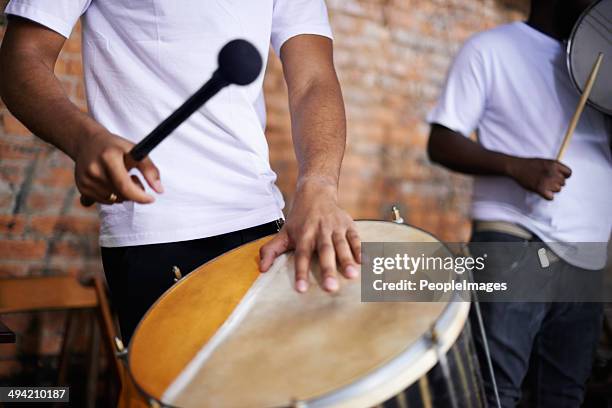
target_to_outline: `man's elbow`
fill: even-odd
[[[11,90],[15,89],[16,84],[21,82],[20,76],[26,71],[28,67],[24,62],[24,52],[19,52],[18,48],[12,43],[12,39],[10,38],[4,41],[0,47],[0,78],[2,79],[0,82],[0,96],[6,103],[6,99],[11,95],[8,95]]]
[[[0,48],[0,78],[3,78],[0,82],[0,98],[5,99],[6,87],[8,83],[12,82],[13,78],[11,78],[11,73],[9,69],[8,61],[10,61],[10,56],[7,55],[6,45],[3,44]]]
[[[432,130],[429,137],[427,145],[427,153],[429,160],[433,163],[444,165],[444,155],[443,148],[440,144],[440,138],[438,134],[433,130]]]
[[[298,105],[313,98],[317,99],[321,98],[326,99],[330,97],[341,97],[341,92],[339,83],[335,75],[327,74],[318,77],[314,76],[306,78],[303,78],[299,81],[294,81],[288,89],[290,103]]]

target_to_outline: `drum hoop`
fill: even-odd
[[[575,43],[574,39],[581,24],[592,9],[599,5],[604,0],[597,0],[588,6],[582,13],[573,27],[566,46],[566,64],[572,84],[579,95],[583,92],[578,83],[572,62],[572,53]],[[596,109],[609,115],[612,115],[612,110],[601,106],[587,97],[587,104]]]
[[[391,378],[404,374],[412,365],[422,359],[429,352],[436,353],[435,347],[427,331],[412,343],[408,345],[404,351],[391,360],[356,381],[330,393],[309,401],[304,402],[306,407],[351,406],[350,401],[360,398],[375,390],[380,389]],[[456,291],[433,325],[434,331],[443,332],[453,328],[453,319],[462,314],[466,317],[460,328],[465,327],[469,307],[469,303],[461,300],[461,296]],[[446,353],[455,343],[461,333],[462,329],[453,333],[447,344],[442,344],[442,352]],[[388,387],[398,389],[388,389],[385,399],[392,397],[414,383],[413,382],[396,387]],[[439,362],[436,354],[432,363],[428,365],[427,373]]]
[[[394,378],[393,374],[398,375],[404,373],[411,362],[415,362],[429,351],[435,353],[435,348],[429,336],[430,331],[424,333],[413,342],[407,345],[404,351],[356,381],[338,389],[310,400],[300,401],[306,407],[325,407],[335,404],[345,406],[357,398],[362,398],[369,391],[379,388],[390,378]],[[182,408],[163,402],[143,389],[132,372],[130,361],[130,352],[132,343],[141,324],[160,301],[175,288],[189,279],[193,275],[190,273],[166,290],[147,311],[138,324],[128,346],[125,361],[128,374],[136,388],[149,402],[153,401],[162,407],[173,408]],[[461,327],[465,326],[469,309],[469,302],[462,301],[460,293],[454,292],[447,304],[432,325],[433,330],[441,332],[452,327],[453,318],[463,313],[465,319]],[[394,223],[420,231],[434,238],[447,250],[452,253],[446,244],[438,239],[435,235],[419,227],[404,223]],[[447,352],[456,341],[462,330],[458,330],[456,334],[452,334],[452,340],[447,344],[442,344],[443,352]],[[201,265],[211,262],[232,252],[239,250],[243,246],[239,246],[216,257]],[[390,223],[394,225],[393,221],[370,219],[358,219],[357,221]],[[388,395],[389,398],[411,385],[411,383],[403,385],[397,390]],[[427,371],[431,370],[439,360],[436,355],[433,363],[428,365]],[[277,234],[276,233],[258,239],[258,241]]]

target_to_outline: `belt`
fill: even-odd
[[[502,221],[488,221],[474,220],[474,230],[478,232],[489,231],[504,233],[523,239],[530,241],[534,238],[534,234],[520,225],[508,222]]]
[[[536,236],[528,230],[520,225],[504,221],[490,221],[474,220],[474,230],[478,232],[490,231],[508,234],[531,242]],[[543,247],[538,250],[538,255],[540,262],[543,267],[546,267],[551,264],[560,260],[560,258],[552,251],[546,247]]]

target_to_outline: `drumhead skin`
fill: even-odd
[[[572,81],[579,92],[582,93],[591,70],[600,52],[604,54],[602,65],[588,101],[591,106],[607,114],[612,116],[612,37],[610,33],[612,26],[612,0],[601,0],[592,4],[581,16],[574,27],[567,48],[567,64]]]
[[[341,280],[341,288],[337,294],[327,294],[313,282],[307,294],[298,294],[293,288],[294,273],[292,253],[277,259],[270,271],[260,275],[257,266],[258,249],[271,238],[265,238],[234,250],[200,267],[176,284],[150,309],[137,328],[129,347],[128,364],[135,382],[145,394],[166,405],[182,407],[267,407],[288,406],[303,402],[305,406],[364,407],[375,405],[395,395],[429,371],[437,361],[437,352],[429,339],[430,328],[435,325],[441,352],[448,350],[463,330],[470,304],[458,301],[431,303],[361,303],[360,280]],[[357,225],[363,242],[438,242],[432,235],[410,226],[379,221],[358,221]]]

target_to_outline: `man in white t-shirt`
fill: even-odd
[[[38,136],[62,150],[75,161],[75,180],[80,193],[100,203],[101,226],[100,241],[105,271],[124,336],[128,338],[146,309],[173,283],[173,265],[186,272],[236,246],[278,231],[283,220],[283,199],[275,184],[276,176],[270,167],[264,130],[266,113],[262,90],[263,74],[250,86],[225,88],[191,117],[130,172],[122,156],[209,78],[217,66],[217,52],[229,41],[240,37],[253,43],[266,62],[270,45],[281,59],[289,95],[293,139],[298,162],[298,183],[291,210],[279,234],[261,250],[260,270],[266,271],[278,255],[290,249],[296,249],[296,289],[303,293],[309,286],[308,270],[313,253],[318,253],[323,275],[322,286],[330,292],[338,289],[336,262],[346,277],[356,278],[361,246],[353,221],[337,204],[337,182],[345,145],[345,117],[341,92],[333,65],[331,32],[324,0],[273,0],[237,2],[138,0],[63,0],[45,1],[11,0],[6,9],[9,20],[1,51],[1,94],[10,111]],[[82,52],[89,113],[82,112],[67,98],[53,69],[63,44],[80,17],[82,21]]]
[[[612,164],[610,150],[610,118],[590,107],[585,109],[562,163],[554,160],[580,96],[572,86],[566,66],[563,40],[567,38],[579,14],[591,2],[583,0],[533,0],[529,20],[505,25],[476,35],[467,41],[455,59],[439,102],[427,119],[432,125],[428,149],[431,159],[455,171],[475,175],[472,210],[474,225],[472,242],[543,243],[550,259],[560,258],[546,271],[578,271],[582,276],[595,278],[606,263],[606,249],[612,226]],[[601,303],[482,303],[484,324],[488,334],[492,360],[502,405],[515,407],[521,395],[521,386],[531,362],[537,368],[535,396],[538,406],[580,406],[601,324]],[[540,268],[537,259],[523,251],[524,256],[497,261],[495,274],[518,275],[512,268]],[[489,378],[486,385],[489,402],[496,406],[492,382]],[[477,130],[478,143],[467,138]],[[500,248],[500,258],[511,256],[507,254]],[[537,273],[535,269],[525,269],[526,274]],[[478,341],[481,358],[484,348]]]

